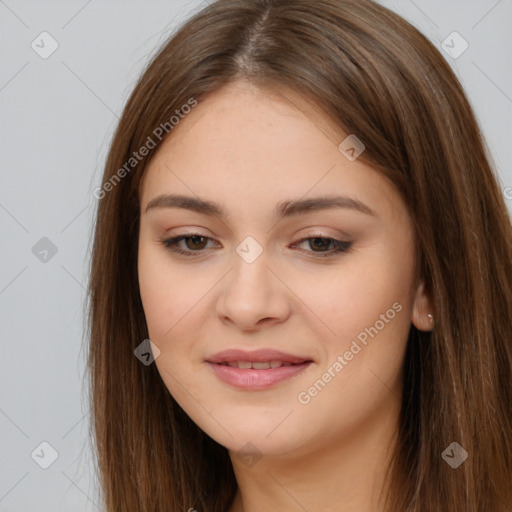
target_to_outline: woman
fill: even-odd
[[[106,510],[251,512],[259,510],[358,511],[506,511],[512,506],[512,347],[512,227],[473,113],[458,81],[438,51],[411,25],[379,4],[366,0],[218,0],[197,13],[167,42],[144,71],[127,104],[114,136],[100,189],[90,277],[90,363],[93,427]]]

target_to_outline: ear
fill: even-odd
[[[433,315],[432,305],[430,297],[425,292],[424,282],[422,279],[416,291],[413,306],[411,322],[418,330],[425,331],[430,331],[434,328],[435,319],[428,316],[429,314]]]

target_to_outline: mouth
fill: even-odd
[[[217,378],[233,387],[246,390],[258,390],[265,389],[298,375],[313,363],[312,359],[293,355],[269,349],[264,349],[253,351],[247,351],[232,349],[217,354],[209,358],[206,362]]]
[[[245,361],[238,361],[218,363],[226,366],[244,369],[266,370],[270,368],[278,368],[284,366],[292,366],[292,363],[275,360],[271,361],[261,362],[251,361],[253,362]]]

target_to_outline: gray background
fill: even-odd
[[[83,0],[45,2],[0,0],[0,68],[1,158],[0,218],[2,233],[0,296],[2,356],[0,360],[0,512],[92,511],[100,510],[91,451],[87,443],[88,411],[84,382],[83,313],[87,265],[95,204],[92,192],[99,183],[104,160],[116,121],[142,67],[174,27],[206,3],[164,0],[146,2]],[[397,0],[381,2],[412,22],[437,45],[458,74],[470,98],[494,158],[503,192],[512,211],[511,129],[512,125],[512,31],[512,0],[434,0]],[[443,39],[458,54],[464,41],[449,35],[456,31],[469,43],[469,48],[455,59],[442,49]],[[52,42],[47,36],[38,36],[45,30],[58,44],[57,50],[44,60],[31,46],[33,42],[39,52],[49,52]],[[59,455],[46,470],[40,466],[52,462],[52,450],[40,442],[48,442]]]

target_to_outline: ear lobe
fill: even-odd
[[[424,281],[422,280],[417,288],[414,299],[411,322],[419,331],[430,331],[433,329],[434,325],[432,302],[430,298],[425,291]]]

